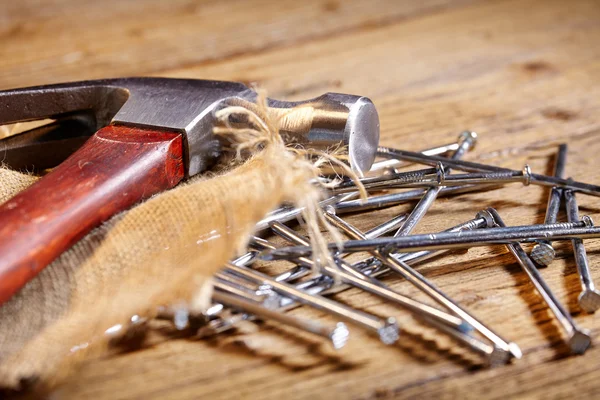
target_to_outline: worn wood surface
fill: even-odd
[[[414,150],[451,141],[466,127],[480,133],[479,147],[465,158],[520,169],[527,161],[534,171],[550,173],[557,143],[569,142],[568,176],[599,184],[600,174],[596,168],[600,130],[600,4],[596,1],[527,0],[471,1],[430,0],[418,2],[378,1],[146,1],[23,1],[0,4],[0,88],[82,79],[134,75],[154,75],[258,82],[273,98],[304,99],[330,90],[370,96],[379,108],[382,124],[382,144]],[[397,346],[385,347],[355,328],[349,346],[337,356],[315,351],[314,346],[299,340],[293,345],[311,353],[314,362],[300,366],[278,353],[276,339],[260,352],[244,350],[242,346],[222,346],[216,341],[168,340],[141,351],[89,361],[56,394],[76,398],[374,398],[378,397],[477,398],[565,398],[599,395],[600,351],[597,345],[580,357],[569,356],[562,343],[562,332],[517,265],[503,247],[477,249],[440,258],[420,268],[424,274],[490,326],[521,346],[525,356],[511,365],[490,370],[481,368],[433,332],[412,331],[412,321],[405,313],[353,289],[336,296],[341,300],[374,313],[397,316],[408,329]],[[460,196],[460,200],[438,200],[416,232],[438,231],[472,217],[479,209],[494,205],[508,224],[542,223],[547,190],[534,187],[511,186],[498,191]],[[598,344],[599,318],[582,313],[577,305],[579,283],[569,242],[558,246],[558,259],[541,273],[580,325],[590,329]],[[385,211],[349,219],[366,229],[410,208],[402,205]],[[586,242],[594,277],[600,280],[600,240]],[[579,196],[582,213],[598,216],[600,204],[597,198]],[[420,299],[418,292],[401,280],[387,279],[391,285]],[[325,317],[303,308],[298,315]],[[265,335],[277,336],[273,328],[262,327]]]

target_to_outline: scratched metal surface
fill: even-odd
[[[534,171],[550,173],[552,156],[558,143],[569,142],[567,176],[600,184],[597,160],[600,131],[600,2],[594,1],[527,0],[476,1],[425,0],[420,2],[372,1],[145,1],[92,1],[58,0],[45,2],[25,1],[0,3],[0,89],[73,80],[138,75],[153,75],[258,82],[273,98],[303,99],[329,91],[356,93],[373,98],[381,114],[382,144],[414,150],[448,142],[465,127],[478,131],[481,140],[476,150],[464,158],[520,169],[527,161]],[[478,248],[430,262],[420,270],[460,303],[505,336],[520,344],[525,358],[508,366],[491,370],[477,368],[446,343],[437,343],[435,333],[406,334],[396,346],[384,347],[355,328],[349,345],[338,357],[316,351],[301,339],[292,345],[311,353],[312,362],[299,365],[276,351],[281,342],[272,337],[272,351],[252,352],[240,346],[180,339],[158,342],[144,350],[87,362],[58,392],[60,396],[82,398],[287,398],[461,397],[569,397],[578,392],[593,395],[599,392],[600,351],[596,346],[581,357],[570,357],[562,344],[560,329],[509,254],[502,248]],[[435,232],[472,217],[476,211],[489,205],[498,208],[507,224],[542,223],[547,193],[546,189],[514,185],[498,191],[460,196],[462,201],[438,200],[415,232]],[[569,243],[558,246],[558,260],[541,273],[580,325],[600,334],[600,319],[581,313],[577,305],[579,285]],[[399,316],[400,322],[412,323],[405,314],[365,294],[352,289],[336,297],[352,305],[378,314]],[[368,228],[410,208],[405,205],[381,212],[349,218],[361,228]],[[588,241],[588,252],[594,277],[600,280],[600,241]],[[581,211],[596,217],[600,212],[599,199],[580,196]],[[389,279],[390,285],[420,299],[419,294],[404,281]],[[299,315],[324,317],[307,309],[299,309]],[[263,327],[264,332],[277,337],[276,328]]]

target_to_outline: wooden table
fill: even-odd
[[[178,0],[165,1],[24,0],[0,4],[0,88],[85,79],[135,75],[153,75],[256,82],[276,98],[303,99],[329,91],[356,93],[372,98],[381,115],[382,144],[414,150],[452,141],[462,129],[475,129],[480,135],[479,146],[465,158],[519,169],[527,162],[537,172],[550,173],[557,143],[569,142],[567,174],[581,180],[600,183],[600,171],[596,168],[600,129],[600,5],[599,1],[523,0],[480,1],[423,0],[419,2],[382,1],[200,1]],[[406,313],[354,289],[336,298],[376,314],[397,316],[406,331],[397,345],[385,347],[356,328],[347,348],[335,356],[311,342],[282,336],[276,328],[262,327],[261,334],[247,335],[259,349],[252,351],[240,344],[241,335],[210,341],[179,339],[164,341],[141,351],[87,362],[57,393],[68,398],[219,398],[385,398],[389,397],[466,398],[563,398],[600,393],[600,347],[593,347],[583,356],[570,356],[563,343],[560,329],[522,271],[503,247],[473,249],[429,262],[419,270],[486,323],[521,346],[525,357],[507,366],[485,370],[440,334],[417,327]],[[468,219],[485,206],[497,207],[508,224],[542,223],[548,190],[514,185],[501,190],[461,196],[460,200],[438,199],[416,232],[436,232]],[[541,273],[580,325],[600,334],[600,320],[578,309],[579,283],[569,242],[557,245],[558,259]],[[366,229],[412,207],[406,205],[349,220]],[[590,240],[587,246],[594,276],[600,280],[600,241]],[[600,210],[599,199],[580,195],[581,212],[595,216]],[[388,278],[390,285],[416,298],[423,298],[408,283]],[[302,308],[298,315],[325,317]]]

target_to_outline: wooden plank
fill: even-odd
[[[213,24],[184,28],[198,37],[214,28],[224,36],[221,56],[198,59],[165,40],[152,49],[145,43],[126,42],[130,63],[120,61],[110,66],[96,62],[115,53],[110,35],[93,46],[103,47],[97,58],[82,61],[90,75],[154,72],[163,75],[258,82],[275,97],[300,99],[330,91],[358,93],[372,97],[381,112],[383,144],[415,150],[449,141],[465,127],[479,131],[481,140],[475,152],[467,155],[467,159],[520,168],[527,161],[536,172],[549,172],[557,143],[569,142],[567,174],[592,183],[600,182],[596,161],[600,145],[596,137],[600,130],[600,47],[592,45],[600,40],[600,6],[596,1],[514,0],[445,7],[445,12],[413,13],[411,18],[394,17],[386,23],[364,24],[371,14],[364,9],[363,23],[350,28],[336,16],[329,26],[313,12],[299,5],[287,15],[314,32],[307,37],[293,31],[285,43],[270,41],[255,26],[239,36]],[[490,326],[521,346],[525,358],[501,369],[485,370],[441,335],[414,324],[410,316],[369,295],[351,289],[336,297],[346,303],[382,315],[396,315],[406,331],[397,346],[386,347],[356,328],[351,341],[337,357],[309,341],[295,340],[270,327],[259,332],[209,341],[180,340],[158,341],[149,349],[90,361],[58,391],[65,397],[116,398],[344,398],[425,397],[460,398],[503,397],[568,398],[576,387],[581,396],[598,394],[598,348],[581,357],[569,357],[562,343],[562,332],[509,254],[501,247],[475,249],[434,260],[419,270]],[[490,206],[497,207],[508,224],[540,223],[543,219],[547,190],[515,185],[498,191],[461,196],[460,200],[438,200],[416,231],[434,232],[471,218],[477,210]],[[596,336],[600,331],[599,319],[582,313],[576,304],[579,285],[569,243],[558,245],[558,261],[541,273],[578,322]],[[68,65],[64,71],[53,64],[42,66],[36,56],[20,61],[30,77],[17,77],[18,63],[0,64],[0,85],[27,79],[78,77],[83,73]],[[349,219],[365,229],[411,208],[407,205]],[[387,279],[393,287],[420,300],[425,297],[401,279]],[[582,212],[594,215],[600,211],[599,199],[581,195]],[[586,242],[592,267],[599,262],[600,240]],[[405,6],[381,5],[379,18],[408,12]],[[239,5],[231,20],[257,15],[256,7]],[[299,315],[333,321],[304,307],[295,311]],[[158,49],[172,53],[178,62],[160,60]],[[169,18],[170,30],[186,17]],[[188,65],[192,66],[166,71],[169,65]],[[346,1],[340,8],[363,7]],[[262,7],[257,14],[276,12]],[[247,38],[252,31],[260,44]],[[243,338],[251,350],[237,342]]]
[[[221,60],[314,39],[340,35],[369,26],[385,25],[471,1],[429,0],[408,3],[400,7],[394,1],[344,2],[336,0],[301,1],[287,0],[274,2],[267,0],[245,1],[241,0],[207,1],[173,0],[168,2],[153,0],[142,3],[134,0],[122,1],[81,1],[61,0],[50,2],[27,1],[3,2],[0,7],[0,87],[4,88],[65,81],[156,73],[183,66],[217,62]]]

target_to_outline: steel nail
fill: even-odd
[[[555,251],[550,241],[544,240],[540,240],[532,249],[530,253],[531,258],[541,267],[546,267],[555,259]],[[562,189],[554,186],[550,191],[548,199],[544,223],[547,224],[556,224],[558,213],[559,213],[562,194]],[[561,144],[557,153],[556,158],[553,176],[560,178],[564,178],[564,173],[566,162],[567,151],[568,149],[566,144]]]
[[[271,286],[273,290],[283,295],[291,298],[301,303],[324,311],[341,318],[344,318],[353,323],[376,333],[384,344],[391,344],[398,340],[399,334],[398,326],[394,318],[383,319],[367,313],[357,310],[351,308],[329,299],[316,295],[312,295],[285,283],[277,281],[268,276],[243,266],[238,266],[228,262],[226,268],[232,272],[243,277],[251,280],[258,284],[265,284]]]
[[[416,301],[394,291],[382,282],[360,273],[354,269],[342,260],[337,260],[340,265],[340,269],[334,269],[328,266],[324,266],[325,272],[332,276],[338,276],[346,283],[388,300],[408,310],[418,317],[425,317],[427,321],[434,320],[441,323],[463,332],[472,330],[470,326],[459,318],[442,311],[423,303]],[[293,243],[307,245],[309,244],[308,240],[299,235],[288,227],[279,223],[274,223],[272,227],[275,232]],[[312,260],[305,259],[304,262],[312,263]]]
[[[331,294],[336,293],[347,288],[347,285],[340,285],[332,286],[332,279],[325,279],[321,276],[304,282],[300,284],[304,290],[309,290],[314,293]],[[385,266],[379,259],[371,257],[353,264],[353,268],[370,277],[378,277],[389,273],[390,269]],[[391,254],[395,257],[400,258],[400,260],[410,264],[420,262],[435,256],[444,251],[426,251],[402,254]],[[493,221],[478,216],[477,218],[467,221],[449,229],[443,232],[457,232],[462,230],[479,229],[490,225]],[[284,298],[281,303],[286,303]]]
[[[367,178],[361,178],[360,182],[367,191],[378,190],[399,187],[415,187],[430,186],[436,183],[435,179],[438,174],[438,168],[428,168],[411,171],[401,172]],[[344,193],[353,192],[357,190],[356,182],[349,180],[342,182],[332,189],[332,193]]]
[[[447,232],[413,235],[402,237],[387,237],[365,240],[348,240],[341,244],[345,253],[354,252],[371,251],[375,249],[386,249],[386,251],[407,252],[415,252],[476,247],[521,242],[530,242],[542,239],[561,240],[569,240],[573,238],[587,239],[592,238],[600,238],[600,227],[594,227],[591,218],[583,215],[582,221],[573,223],[559,223],[552,225],[532,225],[479,229],[475,231],[453,232]],[[305,246],[294,246],[281,248],[261,254],[261,258],[265,260],[286,259],[295,259],[302,256],[307,257],[312,254],[312,249]],[[328,248],[332,251],[338,251],[340,245],[336,243],[329,243]]]
[[[252,236],[250,242],[250,246],[255,249],[260,251],[265,250],[271,250],[276,249],[276,247],[268,241],[260,237],[256,236]]]
[[[394,235],[396,237],[405,236],[410,234],[432,205],[443,187],[442,185],[437,187],[433,187],[428,189],[409,215],[401,227]],[[451,159],[459,159],[470,149],[475,147],[477,139],[477,134],[474,132],[466,131],[461,134],[459,141],[459,145],[456,151],[452,154]],[[450,173],[449,169],[446,173]]]
[[[301,215],[304,209],[290,206],[285,206],[271,212],[264,218],[255,225],[255,231],[260,231],[268,228],[270,223],[273,221],[287,222]],[[347,201],[358,197],[359,193],[357,192],[352,192],[350,193],[336,194],[326,199],[319,202],[319,207],[323,208],[330,205],[343,201]]]
[[[578,354],[583,354],[591,344],[591,339],[588,331],[584,329],[578,328],[568,312],[564,308],[556,298],[542,277],[540,273],[519,243],[511,243],[506,245],[528,276],[538,292],[542,297],[565,331],[568,337],[568,343],[573,353]],[[487,211],[498,227],[505,227],[505,224],[496,210],[488,207]]]
[[[476,229],[479,229],[487,227],[491,227],[490,220],[485,218],[478,215],[477,217],[468,221],[464,222],[442,232],[448,232],[452,233]],[[404,253],[406,254],[396,253],[390,254],[395,258],[401,261],[408,263],[413,261],[417,261],[421,262],[437,255],[440,251],[420,251],[422,252]]]
[[[411,164],[400,160],[390,159],[379,161],[374,163],[369,172],[369,173],[378,172],[382,170],[389,169],[393,169]],[[457,142],[428,149],[419,152],[426,155],[443,155],[450,152],[454,152],[458,148],[459,144],[462,134],[459,137]]]
[[[317,322],[296,317],[290,315],[276,310],[270,309],[236,295],[217,291],[213,295],[213,299],[216,301],[252,314],[260,318],[264,318],[276,321],[328,339],[335,349],[340,349],[345,345],[349,337],[349,331],[345,324],[339,322],[333,327],[327,326]]]
[[[248,300],[263,304],[265,307],[273,309],[278,307],[280,302],[280,296],[275,293],[271,290],[267,288],[257,288],[256,286],[252,287],[250,281],[245,284],[245,280],[223,273],[217,273],[213,282],[213,287],[218,290],[220,290],[246,298]]]
[[[469,324],[501,350],[511,353],[514,358],[521,358],[522,353],[519,347],[514,343],[509,343],[462,308],[448,296],[422,275],[405,263],[394,258],[388,252],[376,250],[369,250],[372,255],[378,258],[392,270],[400,275],[433,299],[442,305]],[[329,222],[345,232],[349,236],[355,239],[364,240],[364,236],[355,228],[337,216],[329,212],[325,212],[325,216]]]
[[[315,294],[328,295],[338,293],[348,288],[347,284],[334,285],[334,280],[326,276],[322,275],[297,284],[296,288]],[[457,330],[451,329],[447,333],[453,336],[460,342],[471,341],[473,346],[485,349],[488,351],[478,351],[483,354],[487,352],[491,365],[494,359],[500,360],[506,357],[506,353],[475,339]],[[389,268],[385,267],[378,259],[372,257],[356,263],[352,267],[359,270],[364,274],[373,277],[378,277],[389,272]],[[209,321],[210,332],[222,332],[235,326],[239,321],[252,318],[241,318],[239,315]],[[479,217],[460,224],[446,231],[453,232],[469,229],[479,229],[493,223],[492,219]],[[402,256],[402,260],[408,263],[416,263],[436,255],[441,251],[423,251],[425,252],[409,253],[403,255],[397,254],[393,256]],[[287,310],[297,305],[291,298],[281,297],[281,310]],[[295,274],[286,272],[276,277],[277,280],[295,279]],[[306,266],[300,265],[290,270],[302,269],[304,271],[310,270]],[[445,324],[437,324],[438,329],[446,328]],[[218,304],[221,308],[210,315],[217,315],[223,306]],[[429,323],[435,325],[435,320],[430,320]]]
[[[445,250],[441,250],[439,251],[424,251],[408,253],[389,253],[395,258],[412,266],[413,263],[421,262],[436,256]],[[354,265],[361,265],[363,266],[358,268],[361,272],[374,277],[388,273],[389,269],[381,266],[383,265],[376,258],[372,257],[361,261]],[[477,217],[457,225],[441,232],[458,232],[466,230],[479,229],[486,227],[491,227],[489,218]]]
[[[585,311],[589,313],[595,312],[600,306],[600,291],[597,290],[592,280],[591,273],[585,248],[582,240],[575,238],[572,243],[576,264],[582,287],[582,291],[578,298],[579,306]],[[570,222],[579,220],[578,207],[575,195],[572,191],[566,190],[564,193],[566,204],[567,215]]]
[[[407,214],[401,214],[377,226],[366,232],[365,231],[365,236],[370,239],[380,237],[387,233],[399,228],[403,224],[407,217]]]
[[[522,171],[502,171],[478,172],[448,175],[449,168],[446,168],[443,163],[438,163],[435,169],[426,169],[397,173],[360,181],[367,191],[375,190],[401,188],[420,188],[418,187],[433,188],[459,186],[477,186],[481,185],[487,187],[491,185],[497,186],[512,183],[521,183],[527,186],[532,182],[532,173],[530,168],[527,164]],[[356,190],[356,183],[353,181],[345,181],[332,190],[337,193],[342,193]]]
[[[308,275],[312,272],[312,268],[304,264],[299,264],[289,270],[282,273],[274,277],[278,281],[284,281],[288,282],[296,280]],[[407,215],[399,215],[367,232],[368,238],[375,238],[397,228],[405,219]],[[263,248],[266,249],[268,245],[274,248],[274,246],[264,239],[260,239],[263,243]],[[273,231],[273,224],[279,224],[284,225],[278,221],[274,221],[269,224]]]
[[[437,156],[426,156],[418,153],[395,149],[384,147],[379,147],[377,154],[383,157],[402,159],[435,166],[441,162],[445,167],[449,167],[464,171],[477,173],[483,171],[512,173],[517,176],[523,172],[488,165],[460,160],[450,160],[446,158]],[[560,187],[593,196],[600,197],[600,186],[559,178],[537,174],[529,174],[529,183],[537,185],[553,187],[554,186]]]
[[[436,327],[438,329],[451,336],[460,343],[468,347],[475,352],[480,354],[486,360],[486,364],[492,367],[503,365],[509,362],[512,354],[497,347],[484,342],[475,337],[470,335],[470,334],[458,331],[442,324],[433,323]]]
[[[348,200],[339,202],[332,205],[335,209],[337,214],[366,211],[374,209],[379,209],[394,206],[403,203],[421,199],[428,189],[417,189],[415,190],[405,191],[401,192],[375,196],[369,196],[366,201],[356,200]],[[438,196],[450,196],[455,194],[459,194],[475,192],[497,188],[499,185],[464,185],[456,186],[444,187],[440,189]]]

